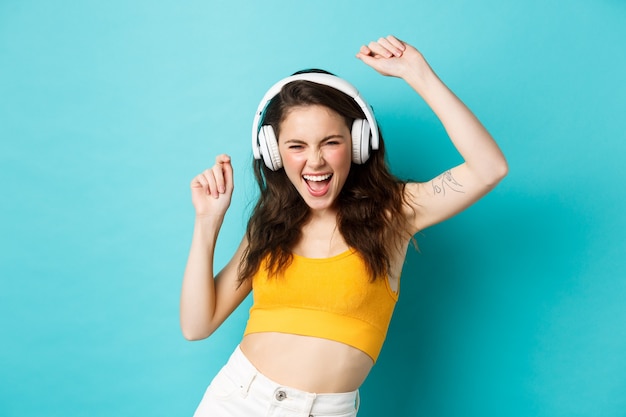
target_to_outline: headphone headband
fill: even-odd
[[[357,89],[351,84],[345,80],[334,75],[323,73],[312,73],[303,73],[287,77],[277,82],[266,92],[258,106],[253,120],[252,131],[252,146],[255,159],[261,159],[261,153],[258,136],[260,128],[259,123],[266,107],[273,98],[280,93],[281,89],[287,84],[294,81],[308,81],[329,86],[346,94],[352,98],[359,106],[365,115],[371,129],[371,148],[376,151],[379,146],[379,137],[377,124],[371,107],[360,95]]]

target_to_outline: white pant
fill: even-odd
[[[314,394],[281,385],[269,379],[262,374],[250,363],[238,346],[227,363],[215,377],[207,389],[193,417],[311,417],[356,417],[359,403],[359,397],[358,390],[346,393]]]

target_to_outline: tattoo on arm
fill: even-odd
[[[463,189],[463,185],[458,182],[452,175],[451,170],[449,170],[432,180],[432,184],[433,190],[436,195],[441,195],[445,196],[447,191],[453,191],[459,193],[464,193]]]

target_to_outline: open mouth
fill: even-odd
[[[330,185],[330,181],[332,177],[332,174],[324,174],[320,175],[303,175],[303,179],[304,179],[306,183],[310,193],[314,196],[321,196],[325,194],[328,190]]]

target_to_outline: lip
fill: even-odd
[[[322,197],[326,195],[329,191],[331,186],[332,173],[317,173],[313,174],[303,174],[302,178],[306,186],[308,192],[311,196],[316,197]],[[310,184],[315,182],[320,183],[324,182],[326,183],[324,187],[320,189],[313,189]],[[317,182],[315,179],[312,178],[317,178]]]

